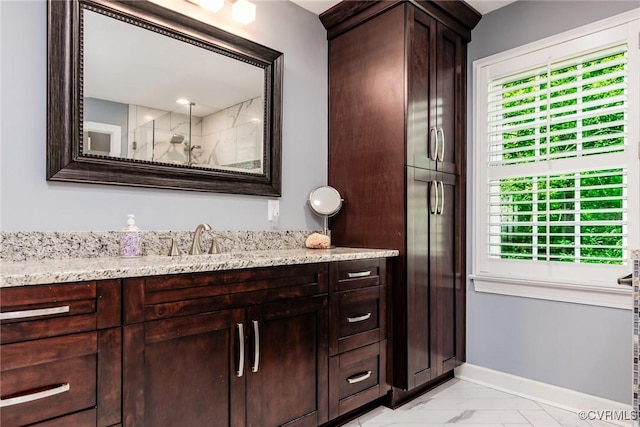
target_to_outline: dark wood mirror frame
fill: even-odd
[[[147,1],[65,0],[48,0],[47,180],[94,183],[268,196],[281,196],[281,133],[283,54],[276,51]],[[264,154],[262,175],[156,163],[141,160],[119,159],[109,157],[82,155],[81,148],[83,112],[82,41],[82,26],[81,11],[85,6],[170,37],[264,68],[265,81]]]

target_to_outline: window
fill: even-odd
[[[475,142],[474,243],[474,280],[477,290],[612,306],[629,306],[615,296],[627,295],[615,282],[616,277],[628,273],[630,249],[638,247],[640,186],[638,182],[638,121],[639,87],[636,76],[640,73],[637,48],[638,25],[637,12],[588,28],[474,62],[475,109],[474,114]]]

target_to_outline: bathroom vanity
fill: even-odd
[[[58,260],[2,264],[0,375],[2,380],[1,421],[2,426],[34,425],[43,426],[320,426],[385,395],[391,389],[387,381],[387,296],[391,283],[387,257],[397,256],[397,251],[349,249],[340,248],[329,250],[282,250],[247,252],[215,256],[149,257],[133,260],[110,259]]]

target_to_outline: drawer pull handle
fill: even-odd
[[[68,306],[62,306],[56,307],[43,309],[39,309],[20,311],[16,311],[0,313],[0,320],[9,320],[18,319],[41,316],[51,315],[65,313],[69,313],[70,307]]]
[[[355,375],[348,378],[347,377],[347,382],[350,384],[354,384],[360,382],[361,382],[371,377],[372,373],[372,371],[367,371],[367,372],[360,374]]]
[[[11,406],[18,404],[25,403],[41,399],[63,393],[69,391],[70,387],[69,383],[57,385],[50,389],[24,395],[14,397],[6,399],[0,399],[0,408]]]
[[[244,328],[242,322],[237,324],[238,329],[239,349],[239,359],[238,364],[237,377],[243,377],[244,367],[245,352],[244,343]]]
[[[258,321],[252,321],[254,329],[254,362],[252,368],[252,372],[258,372],[259,367],[260,351],[260,342],[259,325]]]
[[[371,319],[372,313],[370,312],[366,314],[361,316],[353,317],[347,317],[348,322],[350,323],[354,323],[364,321],[369,319],[370,317]]]
[[[360,272],[356,272],[352,273],[352,272],[347,273],[348,278],[355,278],[366,277],[371,275],[371,271],[364,271]]]

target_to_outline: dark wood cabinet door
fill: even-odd
[[[431,214],[432,218],[430,232],[430,273],[429,277],[430,287],[430,307],[432,360],[434,368],[434,377],[450,371],[456,366],[456,282],[457,278],[456,269],[456,248],[458,231],[456,225],[456,218],[458,206],[456,176],[450,174],[438,173],[434,175],[438,193],[438,204],[435,208],[435,214]],[[432,203],[435,198],[429,198]]]
[[[464,141],[463,109],[464,95],[464,67],[466,51],[460,36],[456,33],[419,10],[410,6],[407,13],[408,38],[407,43],[410,54],[407,68],[408,72],[407,139],[407,165],[427,169],[457,174],[461,173],[460,162],[463,148],[460,141]]]
[[[244,426],[244,385],[246,370],[238,377],[240,354],[239,324],[243,324],[244,308],[161,320],[126,326],[124,330],[124,426],[141,426],[183,427],[188,426]]]
[[[465,141],[464,128],[464,123],[466,119],[464,115],[465,106],[461,104],[465,101],[464,93],[465,89],[464,80],[466,73],[464,69],[466,50],[459,35],[438,22],[436,43],[437,49],[435,57],[436,69],[436,80],[433,85],[437,87],[433,93],[431,113],[430,123],[435,126],[438,139],[437,156],[437,170],[448,173],[460,174],[462,150],[466,148],[461,141]]]
[[[437,187],[435,180],[436,172],[415,168],[407,168],[407,241],[406,314],[407,318],[406,349],[407,384],[398,384],[403,388],[409,389],[424,383],[433,377],[432,364],[430,302],[430,231],[436,215],[437,202],[435,198]]]
[[[438,102],[436,95],[438,84],[436,77],[436,21],[424,13],[412,7],[407,7],[407,14],[408,38],[406,42],[410,53],[407,68],[408,89],[407,122],[407,165],[427,169],[436,169],[436,160],[439,147],[436,143],[437,133],[437,115],[432,112]]]
[[[260,305],[248,308],[247,323],[250,329],[248,340],[248,367],[246,388],[247,402],[247,425],[252,427],[301,426],[316,426],[328,421],[328,364],[327,297],[323,296]]]
[[[410,230],[407,241],[407,302],[408,306],[407,355],[409,372],[408,387],[412,388],[451,370],[456,366],[457,299],[458,264],[457,253],[460,232],[457,227],[459,212],[459,205],[457,179],[456,175],[408,167],[408,226]]]

